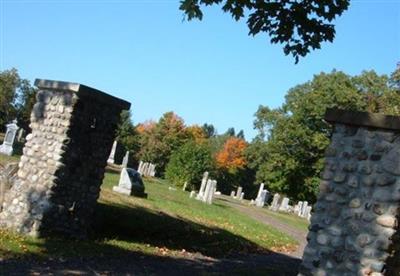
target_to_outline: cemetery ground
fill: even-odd
[[[286,233],[264,223],[254,215],[250,216],[247,212],[233,207],[227,196],[215,201],[213,205],[208,205],[194,199],[190,199],[187,192],[169,189],[169,183],[158,179],[146,179],[145,183],[148,199],[124,196],[112,192],[112,187],[118,183],[119,174],[109,170],[104,179],[93,229],[87,240],[67,240],[60,238],[37,239],[24,237],[2,230],[0,234],[0,275],[43,273],[83,274],[153,274],[174,275],[179,274],[212,275],[225,274],[294,275],[300,262],[298,258],[291,257],[300,243]],[[275,213],[241,204],[245,208],[277,220],[289,227],[305,227],[305,222],[286,214]],[[5,157],[0,155],[0,162],[4,164],[17,159],[16,157]]]

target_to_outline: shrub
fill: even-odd
[[[193,141],[191,141],[185,144],[172,154],[171,158],[167,166],[166,171],[166,179],[177,186],[183,186],[186,181],[188,182],[188,187],[197,189],[199,188],[202,176],[205,171],[209,171],[213,169],[213,160],[209,146],[206,143],[198,144]]]

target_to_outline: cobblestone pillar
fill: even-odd
[[[308,244],[305,249],[299,275],[390,275],[398,275],[399,262],[398,211],[400,203],[400,117],[389,116],[360,112],[353,112],[338,110],[328,110],[324,119],[333,124],[333,131],[330,145],[325,152],[325,168],[321,175],[320,191],[311,221],[310,230],[308,236]]]
[[[71,236],[84,237],[86,233],[98,197],[108,158],[115,137],[115,133],[120,116],[121,111],[130,107],[129,103],[89,87],[80,84],[45,80],[36,80],[35,85],[40,89],[36,96],[37,101],[33,108],[30,126],[33,132],[26,137],[26,142],[19,165],[18,178],[6,195],[0,215],[0,226],[13,229],[19,232],[36,236],[41,236],[53,233],[60,233]]]

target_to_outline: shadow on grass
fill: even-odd
[[[296,275],[300,260],[267,250],[248,240],[222,229],[212,228],[179,218],[173,217],[161,212],[156,213],[140,207],[128,208],[122,205],[110,205],[99,203],[95,214],[93,228],[89,239],[84,241],[75,241],[56,238],[51,238],[44,240],[37,244],[43,254],[17,255],[0,261],[0,275],[25,275],[37,273],[72,274],[77,273],[89,275],[99,274],[170,275],[210,275],[232,274],[241,275]],[[125,242],[154,246],[193,253],[182,258],[168,256],[152,255],[137,248],[126,249],[117,245]],[[106,243],[107,240],[113,240],[117,243]],[[219,261],[204,256],[219,258]],[[47,258],[52,255],[52,259]]]

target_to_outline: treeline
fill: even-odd
[[[272,109],[261,105],[255,115],[254,127],[258,130],[258,135],[247,149],[248,166],[256,172],[256,182],[265,182],[269,190],[285,194],[292,199],[299,200],[315,201],[319,183],[319,176],[323,167],[325,149],[329,143],[331,129],[330,125],[323,120],[324,115],[327,108],[335,108],[382,113],[389,115],[400,115],[400,71],[398,68],[391,76],[379,75],[372,71],[365,71],[357,76],[351,76],[339,71],[315,75],[311,81],[296,86],[289,90],[281,107],[276,109]]]
[[[136,125],[132,124],[130,113],[126,111],[122,113],[122,120],[117,134],[119,142],[125,146],[133,155],[135,160],[141,160],[151,162],[157,165],[157,173],[159,177],[164,177],[177,186],[182,187],[186,181],[190,189],[198,189],[201,181],[202,174],[207,170],[213,178],[218,179],[218,189],[223,192],[228,193],[240,185],[253,190],[255,172],[249,169],[247,165],[246,150],[249,144],[245,141],[243,131],[236,132],[234,128],[229,128],[224,134],[218,134],[213,124],[195,125],[187,126],[182,118],[172,112],[165,113],[157,122],[149,121]]]
[[[383,113],[390,115],[400,115],[400,68],[389,76],[379,75],[373,71],[365,71],[356,76],[351,76],[339,71],[315,75],[311,81],[296,86],[289,90],[281,107],[274,109],[261,105],[255,114],[254,128],[258,131],[258,135],[249,143],[245,141],[243,131],[237,132],[232,128],[219,135],[212,124],[196,125],[186,125],[183,119],[173,112],[166,113],[157,121],[148,121],[134,125],[128,111],[121,113],[121,122],[117,132],[117,139],[125,149],[130,151],[135,163],[141,160],[157,164],[158,176],[166,178],[176,185],[182,187],[186,181],[191,189],[198,189],[204,171],[209,171],[212,177],[218,181],[218,190],[227,193],[239,186],[244,188],[247,197],[253,197],[259,183],[264,182],[268,191],[282,193],[294,200],[306,200],[313,203],[318,192],[319,176],[323,167],[323,153],[329,143],[330,125],[323,120],[326,109],[335,107],[344,109]],[[35,91],[26,80],[20,78],[15,69],[0,72],[0,125],[2,126],[16,117],[27,125]]]

